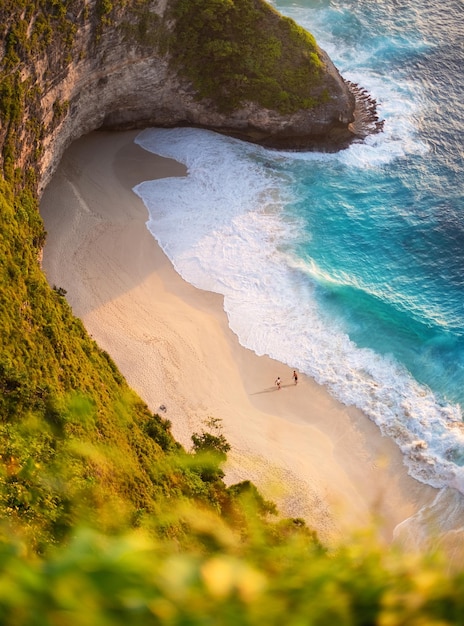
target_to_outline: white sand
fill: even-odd
[[[179,277],[145,226],[149,213],[132,189],[139,181],[185,174],[185,167],[173,161],[152,155],[133,143],[137,131],[121,133],[94,133],[76,142],[66,153],[58,171],[42,198],[41,209],[48,235],[43,264],[49,283],[66,289],[68,302],[100,346],[109,352],[128,381],[152,409],[171,420],[174,437],[189,450],[191,433],[200,431],[209,415],[222,420],[224,434],[232,447],[225,470],[228,484],[250,478],[287,515],[305,518],[325,542],[335,541],[350,531],[376,523],[384,539],[390,542],[394,527],[432,501],[438,491],[409,477],[398,449],[362,412],[338,403],[325,390],[303,375],[295,387],[290,368],[266,357],[260,357],[241,347],[229,328],[219,295],[197,290]],[[282,390],[277,391],[273,384],[278,374],[283,380]],[[161,404],[168,408],[165,414],[158,410]]]

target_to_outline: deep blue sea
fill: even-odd
[[[272,5],[312,32],[345,78],[362,86],[376,99],[385,130],[336,154],[275,152],[198,129],[144,130],[137,140],[144,148],[187,164],[188,177],[146,182],[136,188],[151,213],[147,225],[179,273],[195,286],[223,294],[230,325],[244,346],[277,359],[313,377],[342,402],[359,407],[401,448],[410,475],[435,487],[452,486],[464,493],[464,142],[464,0],[278,0]]]

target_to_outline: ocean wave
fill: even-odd
[[[317,268],[305,267],[302,272],[302,260],[293,253],[301,233],[299,220],[283,211],[292,196],[287,170],[281,171],[278,166],[283,160],[344,159],[339,155],[295,154],[275,153],[206,131],[195,129],[158,130],[149,129],[139,134],[136,141],[147,150],[184,162],[188,169],[188,177],[145,182],[134,188],[149,210],[148,227],[183,278],[197,287],[223,294],[230,327],[237,335],[241,344],[259,354],[266,354],[311,376],[345,404],[357,406],[378,424],[383,434],[394,439],[402,451],[411,476],[435,487],[452,486],[464,493],[464,470],[460,462],[464,448],[462,417],[459,406],[445,403],[428,388],[417,383],[403,366],[393,359],[356,346],[335,319],[330,319],[319,307],[315,294],[320,279],[331,280],[330,276],[317,275]],[[352,160],[349,167],[358,167],[358,161]]]

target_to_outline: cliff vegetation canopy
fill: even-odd
[[[136,42],[149,40],[147,2],[28,0],[0,0],[0,143],[3,149],[0,188],[0,624],[15,626],[86,626],[174,624],[184,625],[229,624],[336,624],[341,625],[458,624],[464,621],[464,574],[449,572],[439,554],[415,557],[383,548],[375,536],[352,538],[337,550],[329,553],[300,519],[278,519],[274,505],[264,499],[250,482],[226,486],[222,466],[229,447],[220,429],[220,416],[214,416],[201,433],[194,433],[192,449],[186,452],[171,436],[169,421],[151,411],[128,386],[109,355],[99,348],[73,314],[60,287],[48,285],[39,265],[45,234],[38,207],[37,166],[46,136],[68,113],[68,102],[55,101],[53,120],[47,126],[40,117],[41,98],[68,63],[78,29],[90,25],[96,52],[101,34],[117,25],[115,17],[125,11],[141,18],[140,29],[127,29]],[[245,98],[258,85],[267,98],[286,107],[296,104],[273,76],[284,42],[272,37],[255,56],[250,48],[257,25],[263,26],[262,5],[249,0],[169,3],[179,25],[177,63],[194,76],[201,94],[212,97],[212,74],[202,74],[200,47],[210,50],[215,80],[221,83],[220,101]],[[318,60],[312,37],[287,20],[282,31],[317,77]],[[231,49],[219,35],[221,29],[236,41],[244,66],[232,66]],[[36,62],[60,51],[39,81]],[[249,81],[244,79],[247,62],[252,70]]]
[[[232,110],[248,101],[255,101],[267,108],[289,113],[302,109],[309,109],[329,98],[328,92],[320,86],[323,66],[314,37],[290,19],[281,16],[262,0],[175,0],[172,11],[175,21],[173,44],[173,55],[176,64],[192,81],[200,97],[207,97],[223,110]]]

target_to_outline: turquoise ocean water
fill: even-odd
[[[279,0],[273,5],[312,32],[345,78],[367,89],[377,101],[380,117],[385,120],[383,132],[336,154],[275,152],[196,129],[144,130],[137,140],[144,148],[187,164],[188,177],[141,183],[136,189],[150,211],[148,226],[180,274],[193,285],[223,294],[230,326],[244,346],[277,359],[315,378],[342,402],[361,408],[401,449],[410,475],[437,488],[452,487],[464,494],[464,107],[464,5],[462,0],[300,0]]]

